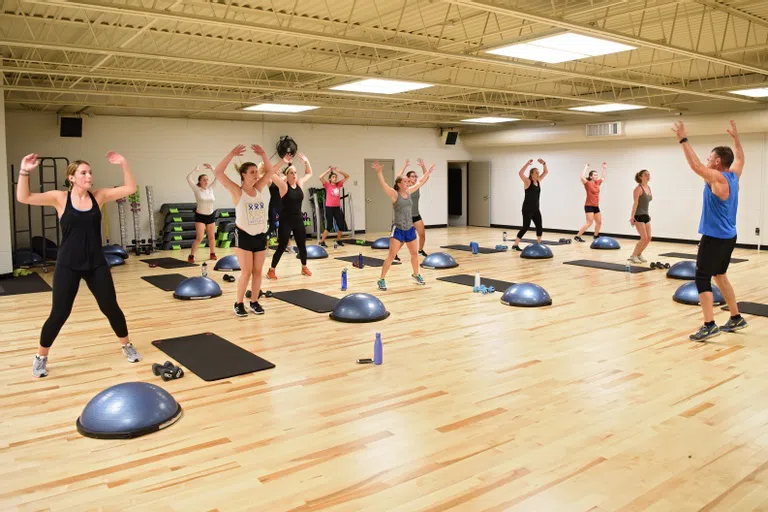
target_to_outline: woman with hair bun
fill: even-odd
[[[195,262],[195,255],[198,247],[207,231],[211,261],[217,259],[215,252],[216,211],[214,207],[215,197],[212,189],[216,182],[216,176],[209,182],[208,176],[204,173],[198,174],[196,183],[192,175],[200,172],[199,166],[194,168],[186,177],[188,184],[195,194],[196,202],[196,207],[194,215],[196,238],[192,245],[188,260],[191,264]],[[208,164],[204,164],[205,168],[212,172],[213,168]]]
[[[649,215],[649,204],[652,199],[652,193],[648,183],[650,179],[650,174],[648,170],[641,170],[635,176],[635,180],[638,184],[633,191],[633,202],[630,219],[630,224],[636,227],[640,238],[629,260],[631,263],[645,263],[647,260],[643,258],[642,253],[648,246],[651,240],[651,219]]]

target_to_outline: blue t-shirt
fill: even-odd
[[[702,212],[699,229],[700,234],[719,239],[730,239],[737,236],[736,225],[739,185],[738,177],[735,173],[729,171],[721,173],[729,183],[729,194],[726,200],[719,199],[712,191],[708,182],[704,186]]]

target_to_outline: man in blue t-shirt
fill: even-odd
[[[726,275],[732,252],[736,243],[736,220],[738,205],[739,181],[744,167],[744,154],[734,120],[727,131],[733,139],[735,153],[730,147],[720,146],[713,149],[708,158],[706,165],[702,164],[688,141],[683,122],[676,122],[673,129],[684,151],[687,162],[693,171],[705,180],[702,211],[699,232],[702,236],[697,256],[695,280],[704,317],[704,325],[695,333],[690,335],[691,340],[702,341],[718,335],[721,331],[732,332],[742,329],[748,325],[740,315],[734,291]],[[711,280],[713,276],[728,305],[732,317],[720,328],[715,323]]]

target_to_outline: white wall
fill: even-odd
[[[467,225],[467,165],[466,161],[461,163],[454,163],[450,166],[462,169],[462,211],[462,216],[449,216],[448,226],[466,227]]]
[[[573,144],[515,146],[503,148],[472,148],[477,158],[490,159],[492,163],[491,223],[502,225],[521,225],[520,207],[524,196],[523,186],[517,174],[521,166],[529,159],[543,158],[548,164],[551,173],[542,183],[541,208],[545,228],[576,230],[584,223],[583,206],[586,193],[578,178],[586,162],[598,171],[603,160],[608,163],[608,177],[601,190],[601,209],[603,213],[603,231],[620,234],[637,234],[629,223],[635,172],[648,168],[652,176],[650,184],[653,194],[650,211],[654,236],[696,240],[701,210],[703,181],[689,169],[681,149],[671,135],[656,139],[620,140]],[[765,133],[742,134],[746,166],[741,180],[737,224],[739,243],[757,244],[760,238],[755,235],[755,228],[760,226],[761,202],[763,218],[762,244],[768,243],[768,151],[765,145]],[[731,138],[724,132],[721,136],[691,136],[692,145],[703,161],[714,146],[731,144]]]
[[[9,194],[10,181],[6,142],[5,112],[4,105],[4,96],[0,90],[0,275],[12,272],[12,251],[11,247],[12,235],[10,207],[12,199]]]
[[[33,151],[45,156],[62,156],[90,161],[94,172],[95,187],[115,186],[121,182],[122,175],[119,167],[108,163],[104,156],[109,149],[122,153],[132,166],[144,200],[146,184],[154,187],[156,208],[167,202],[193,202],[194,198],[184,178],[196,165],[205,162],[215,165],[237,144],[260,143],[271,156],[280,135],[290,135],[309,158],[315,174],[320,175],[331,163],[351,175],[350,184],[345,188],[354,195],[356,228],[363,229],[365,221],[363,163],[366,158],[394,159],[396,170],[408,159],[413,163],[420,156],[429,164],[436,163],[437,168],[428,185],[422,189],[420,210],[426,224],[447,224],[447,160],[467,160],[469,156],[461,145],[444,146],[436,130],[426,129],[255,122],[99,116],[84,118],[82,138],[60,138],[55,114],[6,112],[8,156],[11,162],[19,162],[23,155]],[[116,205],[109,206],[110,233],[113,242],[120,238]],[[217,207],[233,207],[225,189],[216,187]],[[128,211],[128,238],[133,238],[132,222]],[[144,231],[148,226],[148,218],[143,207],[142,224]],[[308,186],[320,187],[319,180],[313,177]],[[258,157],[249,151],[245,158],[253,160]],[[307,200],[304,211],[311,211]],[[228,171],[231,177],[236,178],[234,171]]]

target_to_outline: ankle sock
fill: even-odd
[[[715,326],[715,322],[713,321],[709,321],[711,322],[705,322],[705,326],[709,328]]]
[[[731,315],[731,317],[730,318],[737,321],[741,319],[741,315],[739,314],[735,315]]]

